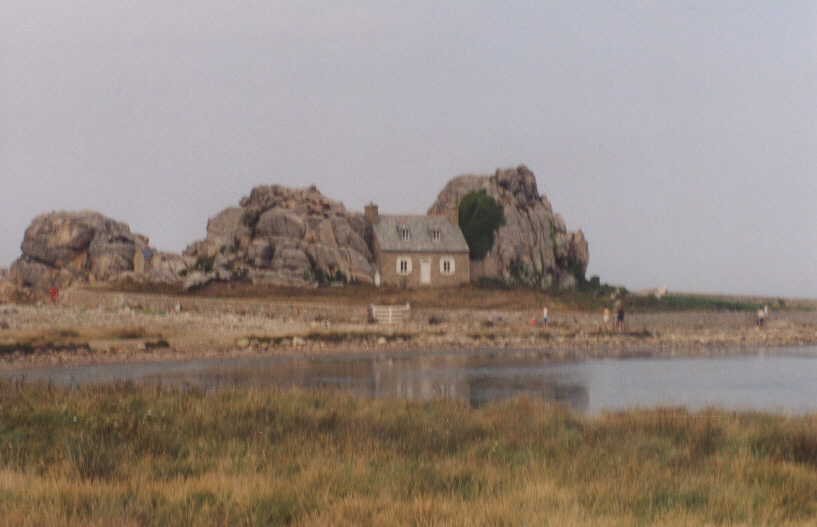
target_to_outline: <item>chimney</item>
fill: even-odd
[[[369,204],[365,206],[364,212],[364,216],[365,220],[368,225],[372,225],[376,224],[379,218],[378,206],[371,201]]]

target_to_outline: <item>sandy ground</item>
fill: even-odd
[[[551,311],[551,325],[531,324],[539,312],[479,309],[412,309],[410,321],[391,325],[367,322],[367,307],[297,302],[267,302],[255,299],[222,299],[100,292],[76,291],[63,296],[58,304],[20,305],[0,305],[0,370],[67,365],[185,359],[222,356],[277,355],[301,356],[334,353],[381,353],[472,348],[497,349],[532,349],[552,351],[554,357],[612,357],[639,354],[694,354],[716,350],[739,352],[762,347],[817,345],[817,311],[773,311],[764,328],[756,327],[753,312],[627,313],[625,330],[605,329],[600,313]]]

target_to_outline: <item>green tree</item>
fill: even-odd
[[[503,208],[483,189],[479,191],[472,191],[466,194],[461,200],[458,207],[458,221],[470,251],[470,258],[482,261],[493,246],[495,233],[500,226],[505,224]]]

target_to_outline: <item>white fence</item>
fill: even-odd
[[[388,323],[389,324],[404,322],[409,321],[411,312],[410,303],[403,305],[378,305],[370,304],[368,311],[368,318],[370,322]]]

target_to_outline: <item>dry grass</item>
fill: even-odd
[[[289,302],[296,301],[323,304],[358,305],[377,304],[410,304],[415,307],[424,308],[505,309],[539,310],[544,303],[564,308],[596,307],[597,302],[591,296],[571,292],[544,290],[527,287],[506,288],[492,285],[468,284],[454,287],[440,288],[407,289],[386,286],[378,287],[360,284],[352,284],[342,287],[324,287],[312,288],[286,287],[238,282],[213,282],[194,292],[186,293],[173,289],[162,288],[149,284],[125,283],[108,285],[107,289],[139,293],[182,294],[201,297],[262,299],[272,302]]]
[[[817,419],[708,411],[694,415],[676,408],[585,417],[523,398],[474,410],[461,403],[363,399],[345,395],[273,390],[205,392],[167,390],[126,385],[75,390],[17,383],[0,383],[0,517],[5,525],[34,526],[122,525],[126,526],[395,525],[811,525],[817,512]]]
[[[273,302],[302,302],[345,305],[388,304],[409,304],[419,308],[494,309],[507,310],[540,310],[545,303],[561,311],[599,310],[611,303],[608,289],[594,289],[588,286],[575,290],[547,290],[524,286],[508,286],[492,282],[471,283],[453,287],[410,289],[388,286],[377,287],[360,284],[351,284],[340,287],[323,286],[315,288],[283,287],[260,283],[239,282],[213,282],[193,292],[186,292],[175,286],[126,282],[109,284],[103,289],[140,293],[184,295],[199,297],[241,299],[262,299]],[[658,300],[651,296],[629,295],[628,310],[642,312],[671,312],[695,310],[720,310],[755,311],[759,305],[768,304],[776,310],[796,310],[815,311],[817,302],[801,299],[782,299],[778,298],[696,294],[671,294]]]

